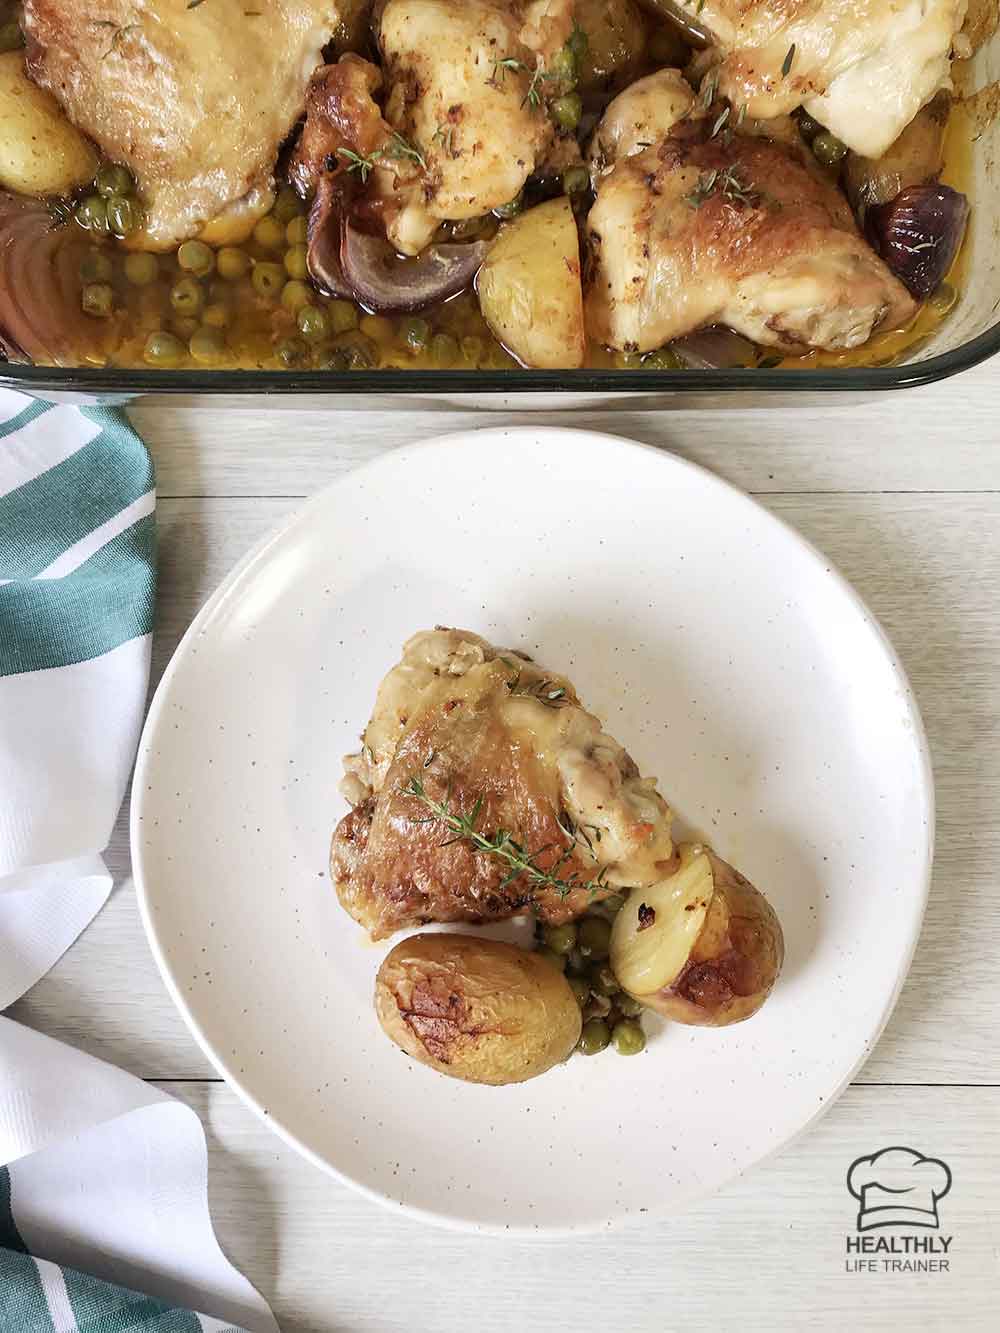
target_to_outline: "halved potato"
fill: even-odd
[[[482,313],[496,337],[526,366],[536,368],[570,368],[582,366],[585,352],[584,318],[578,231],[569,199],[562,197],[536,206],[502,227],[477,278],[477,287]]]
[[[14,51],[0,55],[0,125],[4,126],[0,140],[0,186],[18,194],[40,196],[68,194],[94,177],[98,164],[98,156],[93,146],[66,118],[54,97],[33,83],[26,75],[23,52]]]
[[[539,1075],[569,1056],[579,1039],[582,1023],[579,1006],[564,976],[542,956],[499,941],[450,933],[413,935],[393,948],[383,961],[376,978],[375,1009],[385,1033],[411,1057],[445,1074],[471,1082],[499,1085],[523,1081]]]
[[[634,889],[615,920],[611,944],[611,964],[620,984],[640,1002],[674,1020],[688,1024],[721,1026],[747,1019],[764,1003],[779,973],[784,953],[783,936],[777,917],[764,896],[737,871],[705,847],[695,844],[680,847],[681,866],[675,874],[645,889]]]

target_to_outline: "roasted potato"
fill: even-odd
[[[500,1085],[533,1079],[570,1055],[581,1035],[581,1011],[565,977],[543,957],[503,942],[453,933],[434,933],[412,936],[394,947],[384,960],[376,977],[375,1006],[379,1022],[388,1036],[410,1056],[444,1074],[471,1082]]]
[[[569,199],[563,197],[542,203],[503,226],[478,275],[477,287],[482,314],[496,336],[525,366],[536,368],[573,368],[582,365],[585,352],[584,318],[578,231]]]
[[[0,185],[17,194],[40,196],[69,194],[79,186],[93,179],[98,165],[98,156],[90,142],[68,121],[54,98],[31,81],[25,72],[23,52],[15,51],[0,55],[0,123],[5,128],[0,140]]]
[[[632,0],[576,0],[575,20],[587,37],[587,47],[581,58],[578,85],[584,95],[616,90],[622,87],[637,73],[642,62],[646,43],[646,23],[643,13]]]
[[[881,158],[871,159],[852,152],[848,153],[844,162],[842,177],[845,192],[862,222],[867,208],[891,202],[905,189],[936,179],[942,169],[944,154],[944,138],[951,107],[951,95],[943,90],[917,113],[905,130]]]
[[[673,875],[645,889],[634,889],[615,921],[611,943],[611,964],[620,984],[641,1003],[680,1023],[720,1027],[746,1019],[759,1009],[773,987],[783,960],[784,948],[781,928],[775,913],[763,895],[738,872],[705,847],[696,844],[680,847],[681,866]]]

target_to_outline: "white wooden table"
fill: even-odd
[[[996,976],[1000,962],[1000,434],[1000,359],[942,385],[883,398],[873,405],[778,410],[637,412],[620,409],[542,417],[656,442],[712,469],[753,493],[832,557],[880,617],[910,673],[929,733],[937,776],[938,845],[930,907],[910,978],[889,1027],[854,1085],[822,1121],[782,1155],[671,1222],[573,1242],[508,1243],[425,1228],[379,1208],[299,1160],[218,1081],[171,1006],[148,952],[136,912],[123,818],[109,854],[118,885],[106,910],[60,964],[12,1010],[12,1016],[165,1086],[200,1112],[209,1137],[211,1206],[223,1247],[270,1301],[286,1333],[378,1330],[434,1331],[561,1329],[669,1333],[683,1328],[802,1329],[1000,1329],[1000,1073]],[[191,616],[238,557],[303,497],[392,445],[462,428],[511,420],[464,411],[337,413],[292,405],[150,399],[135,406],[131,416],[153,450],[158,468],[161,581],[153,676],[157,678]],[[948,1161],[955,1183],[941,1203],[941,1235],[952,1236],[948,1273],[847,1272],[846,1237],[853,1233],[856,1205],[844,1185],[851,1161],[895,1143]],[[594,1151],[632,1151],[634,1146],[608,1141]]]

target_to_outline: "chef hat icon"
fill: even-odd
[[[949,1192],[952,1181],[950,1169],[940,1160],[926,1157],[906,1147],[891,1147],[854,1161],[848,1171],[847,1185],[850,1192],[860,1203],[857,1224],[858,1231],[889,1225],[938,1228],[937,1201]]]

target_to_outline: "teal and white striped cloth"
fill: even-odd
[[[8,1007],[46,973],[99,911],[112,887],[103,857],[127,784],[139,737],[148,684],[155,587],[154,477],[149,454],[122,414],[104,409],[46,405],[0,388],[0,1010]],[[207,1207],[207,1160],[203,1130],[193,1111],[137,1078],[0,1016],[0,1333],[212,1333],[237,1328],[276,1333],[277,1325],[262,1298],[226,1260],[216,1241]]]

